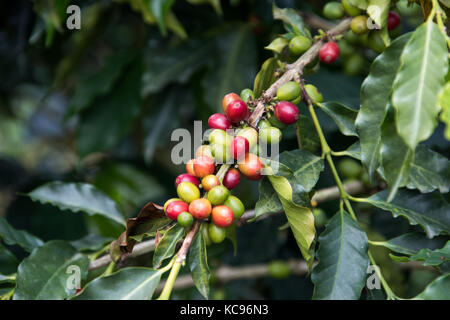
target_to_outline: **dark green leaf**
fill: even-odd
[[[76,145],[80,155],[85,156],[91,152],[108,150],[116,145],[127,134],[131,127],[133,121],[139,113],[141,106],[140,90],[141,86],[142,65],[138,59],[130,68],[115,86],[111,94],[107,94],[94,100],[95,107],[91,108],[82,114],[80,126],[78,128]]]
[[[446,127],[444,134],[445,138],[450,141],[450,82],[447,82],[442,93],[440,97],[440,103],[442,110],[442,112],[440,116],[441,121],[445,123]]]
[[[274,1],[273,6],[273,15],[274,19],[283,21],[288,32],[293,32],[298,35],[302,35],[311,38],[311,34],[307,28],[305,23],[302,18],[297,11],[291,8],[286,8],[282,9],[278,8]]]
[[[320,140],[316,130],[312,121],[309,117],[303,115],[299,115],[299,119],[296,123],[296,128],[300,141],[300,149],[308,151],[315,154],[320,150]]]
[[[445,262],[450,262],[450,241],[448,241],[444,247],[439,249],[432,250],[428,249],[422,249],[417,253],[409,257],[409,261],[421,261],[424,265],[437,266]]]
[[[211,276],[207,261],[207,254],[205,241],[202,235],[202,232],[197,232],[193,240],[191,247],[189,251],[189,265],[191,273],[194,283],[196,287],[206,300],[208,299],[209,293],[209,281]],[[200,225],[201,228],[205,227],[205,225]]]
[[[261,68],[254,80],[254,89],[253,91],[256,98],[260,97],[263,91],[267,89],[276,79],[274,74],[278,66],[276,59],[272,57],[268,59],[263,63]]]
[[[264,178],[258,183],[258,188],[259,198],[255,206],[255,219],[260,216],[268,213],[272,213],[281,212],[283,209],[282,205],[280,201],[269,180]]]
[[[439,101],[439,95],[444,86],[446,76],[448,68],[448,52],[445,39],[438,27],[433,21],[427,21],[415,30],[402,53],[400,60],[401,64],[393,85],[392,103],[397,112],[396,122],[399,134],[410,148],[414,150],[418,143],[430,137],[434,130],[437,124],[437,116],[440,110]]]
[[[19,230],[16,229],[9,224],[5,218],[0,217],[0,237],[6,244],[11,245],[18,245],[28,252],[34,251],[33,249],[42,245],[43,241],[37,237],[25,231]]]
[[[38,201],[44,204],[51,204],[63,210],[69,210],[75,212],[84,212],[91,216],[98,215],[109,219],[123,225],[126,223],[116,203],[100,190],[96,189],[93,185],[85,183],[67,183],[56,181],[42,185],[28,194],[28,196],[34,201]]]
[[[361,87],[361,107],[356,120],[356,129],[360,138],[361,148],[361,159],[368,171],[369,175],[372,179],[375,172],[379,166],[380,162],[381,127],[386,115],[388,105],[392,87],[395,78],[396,72],[400,64],[399,57],[411,34],[406,34],[396,39],[381,55],[376,58],[372,64],[369,75],[364,81]]]
[[[153,268],[158,269],[163,261],[168,258],[172,257],[175,252],[176,246],[179,240],[183,238],[184,232],[184,228],[176,224],[170,228],[171,229],[166,230],[160,241],[156,247],[154,252],[153,259]]]
[[[391,212],[396,217],[401,215],[408,219],[410,224],[415,225],[419,224],[425,231],[430,238],[443,233],[450,234],[450,216],[448,213],[450,209],[450,205],[448,202],[448,196],[435,192],[424,194],[415,191],[400,189],[393,201],[389,203],[386,200],[388,193],[386,190],[380,192],[367,199],[368,202],[377,207]]]
[[[20,263],[17,274],[17,286],[13,298],[15,300],[46,300],[65,299],[70,297],[75,293],[75,289],[71,289],[68,285],[70,283],[70,277],[75,277],[79,276],[80,282],[87,276],[89,261],[87,257],[78,253],[69,243],[59,240],[53,240],[34,250],[29,257],[26,258]],[[79,273],[71,271],[70,266],[74,266],[79,268]]]
[[[11,252],[0,243],[0,273],[3,274],[8,274],[15,273],[19,264],[19,262],[12,252]]]
[[[437,278],[430,283],[425,289],[422,293],[415,297],[415,299],[432,300],[450,300],[450,274],[446,274]]]
[[[98,251],[102,249],[107,244],[114,240],[113,238],[107,238],[94,234],[90,234],[80,239],[72,241],[70,243],[73,247],[79,251]]]
[[[222,15],[222,8],[220,2],[220,0],[187,0],[189,3],[194,4],[200,4],[209,3],[214,9],[218,15]]]
[[[432,250],[440,248],[445,244],[446,238],[442,236],[436,237],[429,239],[425,234],[416,232],[414,233],[408,233],[394,238],[387,241],[377,241],[372,243],[375,245],[380,245],[386,247],[395,252],[408,255],[412,255],[418,253],[422,249],[428,249]]]
[[[367,275],[367,269],[369,265],[369,259],[367,254],[368,248],[368,241],[367,236],[356,221],[352,219],[348,213],[341,211],[336,214],[328,223],[326,229],[319,238],[319,248],[317,253],[318,263],[313,270],[311,277],[312,281],[315,285],[314,290],[313,299],[325,299],[338,300],[359,299],[361,291],[364,286]]]
[[[172,6],[174,2],[174,0],[150,0],[149,3],[149,7],[151,12],[156,19],[159,27],[161,31],[161,33],[165,35],[167,33],[166,28],[165,22],[165,18],[167,14]]]
[[[120,270],[108,276],[98,278],[89,283],[79,295],[74,298],[76,300],[150,300],[160,280],[162,273],[161,271],[140,267],[129,267]]]
[[[450,161],[445,157],[429,149],[425,145],[420,145],[416,148],[414,162],[411,167],[407,187],[411,189],[417,189],[424,193],[433,191],[437,189],[442,193],[447,193],[450,189]]]
[[[337,102],[328,102],[320,104],[320,108],[326,113],[334,120],[342,134],[349,136],[357,136],[355,126],[355,122],[358,112]]]

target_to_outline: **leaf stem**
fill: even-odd
[[[175,261],[176,257],[171,263],[170,265],[171,271],[165,284],[162,292],[157,300],[168,300],[170,297],[176,279],[180,270],[182,263]]]

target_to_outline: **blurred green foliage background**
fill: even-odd
[[[45,240],[56,239],[76,240],[93,233],[106,237],[116,237],[120,231],[93,219],[47,205],[42,205],[20,195],[46,182],[55,180],[91,182],[115,200],[129,217],[133,217],[146,202],[151,201],[161,204],[175,195],[174,179],[185,167],[173,165],[170,159],[172,130],[178,128],[192,129],[194,120],[203,120],[205,130],[209,115],[219,111],[222,95],[253,87],[253,80],[262,62],[272,54],[263,48],[282,30],[282,24],[272,19],[272,0],[199,0],[155,1],[160,6],[150,7],[147,0],[101,0],[69,1],[82,9],[81,30],[67,30],[66,24],[68,0],[18,0],[0,2],[0,216],[5,217],[14,227],[27,230]],[[300,258],[300,253],[289,229],[277,230],[286,222],[284,217],[278,216],[239,228],[237,256],[233,255],[232,243],[228,242],[209,248],[209,263],[213,269],[221,264],[240,265],[269,262],[275,259]],[[313,287],[309,277],[291,277],[287,279],[261,279],[240,281],[222,285],[217,282],[211,292],[225,292],[227,298],[310,299]],[[342,68],[344,62],[341,58],[337,63],[307,77],[308,81],[318,86],[327,101],[339,101],[355,109],[359,109],[359,90],[365,74],[347,75]],[[429,271],[403,271],[387,257],[386,252],[377,252],[387,277],[399,294],[414,296],[435,274]],[[371,209],[360,207],[375,239],[394,236],[413,228],[406,222]],[[321,113],[320,120],[335,150],[343,150],[355,141],[351,138],[340,135],[333,121]],[[324,1],[303,1],[285,0],[276,2],[279,7],[292,7],[307,13],[320,14]],[[257,184],[246,180],[233,192],[242,199],[248,208],[252,208],[257,199]],[[403,31],[407,31],[422,21],[419,7],[404,8]],[[429,141],[433,149],[449,157],[450,149],[440,127]],[[296,138],[292,127],[283,132],[282,150],[296,149]],[[0,248],[0,273],[6,273],[18,263]],[[195,289],[176,291],[173,298],[201,298]],[[365,73],[375,53],[357,46],[355,50],[365,56]],[[126,262],[135,265],[151,265],[151,254]],[[319,182],[318,188],[332,185],[331,173],[326,171]],[[329,217],[337,211],[337,203],[331,202],[322,206]],[[14,247],[9,249],[20,259],[25,253]]]

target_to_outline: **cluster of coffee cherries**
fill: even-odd
[[[323,45],[320,51],[319,58],[324,63],[331,63],[337,60],[340,54],[342,55],[344,72],[349,75],[359,75],[367,66],[362,50],[358,50],[359,46],[372,49],[375,53],[380,54],[386,47],[382,37],[382,32],[358,7],[354,6],[347,0],[342,0],[341,2],[333,1],[326,4],[323,8],[323,16],[328,19],[333,20],[342,18],[346,15],[353,17],[350,24],[350,29],[338,43],[331,41]],[[390,37],[395,38],[401,34],[401,19],[398,13],[392,10],[388,13],[387,27]]]
[[[186,165],[186,173],[180,174],[175,181],[178,198],[169,199],[164,206],[164,210],[168,218],[177,221],[180,226],[187,228],[191,227],[195,219],[206,222],[202,228],[203,235],[207,243],[221,243],[226,237],[228,228],[243,215],[245,209],[243,204],[239,198],[230,194],[230,190],[234,189],[239,183],[241,179],[241,174],[249,180],[259,180],[262,176],[264,165],[260,157],[261,145],[279,144],[282,135],[281,130],[287,125],[295,123],[299,116],[298,107],[291,101],[301,101],[301,88],[299,84],[293,81],[287,83],[278,89],[277,93],[276,104],[267,106],[265,118],[260,120],[257,127],[253,126],[248,122],[251,112],[247,102],[254,99],[253,92],[249,89],[242,90],[241,95],[229,93],[222,100],[223,113],[215,113],[209,117],[208,124],[211,130],[208,136],[208,140],[196,150],[194,159],[189,160]],[[223,162],[231,165],[220,182],[216,171]],[[201,190],[205,192],[203,196]]]

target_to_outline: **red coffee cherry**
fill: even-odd
[[[177,220],[178,215],[183,212],[188,211],[189,207],[189,206],[186,202],[180,201],[174,201],[170,203],[167,206],[165,211],[167,216],[168,217],[173,220]]]
[[[230,190],[234,188],[239,184],[240,180],[240,174],[238,170],[234,169],[231,169],[227,171],[223,180],[223,184],[226,188]]]
[[[275,117],[281,122],[285,124],[292,124],[296,122],[298,120],[299,116],[299,112],[297,106],[296,107],[293,103],[286,101],[279,101],[275,106]]]
[[[249,151],[249,141],[245,138],[241,136],[238,136],[233,139],[231,146],[231,152],[235,160],[236,159],[243,159],[245,156]]]
[[[239,100],[241,100],[241,98],[238,94],[234,93],[230,93],[226,95],[225,95],[222,100],[222,108],[225,114],[228,105],[232,102]]]
[[[232,209],[224,205],[220,205],[214,207],[211,214],[212,218],[212,222],[217,226],[223,228],[231,226],[234,220],[234,215]]]
[[[246,105],[244,101],[240,100],[236,100],[231,102],[227,105],[225,113],[227,117],[231,122],[236,123],[237,123],[243,120],[247,117],[248,111],[247,105]]]
[[[392,30],[396,28],[400,23],[401,19],[400,17],[397,13],[393,11],[389,11],[387,24],[388,30]]]
[[[189,160],[186,164],[186,169],[187,173],[192,175],[195,176],[195,173],[193,165],[194,163],[194,159]]]
[[[193,167],[195,174],[196,177],[202,178],[206,176],[214,173],[215,169],[215,165],[214,160],[207,156],[201,156],[195,159],[194,160]]]
[[[263,168],[263,165],[259,157],[254,154],[248,153],[243,162],[238,164],[239,169],[243,175],[247,178],[251,180],[258,180],[262,177],[261,172]]]
[[[175,181],[175,187],[177,187],[180,183],[185,182],[190,182],[197,186],[197,188],[200,184],[200,180],[196,177],[193,175],[185,173],[186,174],[181,174],[178,176],[177,177]]]
[[[224,114],[216,113],[212,115],[211,115],[208,120],[208,124],[211,129],[217,129],[226,130],[232,127],[232,124]]]
[[[328,64],[332,63],[338,59],[340,51],[338,46],[336,42],[331,41],[326,43],[325,43],[321,48],[319,52],[319,59],[324,63]]]
[[[202,220],[207,218],[211,214],[211,210],[212,208],[211,204],[208,200],[204,198],[200,198],[195,200],[190,203],[189,207],[189,211],[192,215],[194,218]]]

